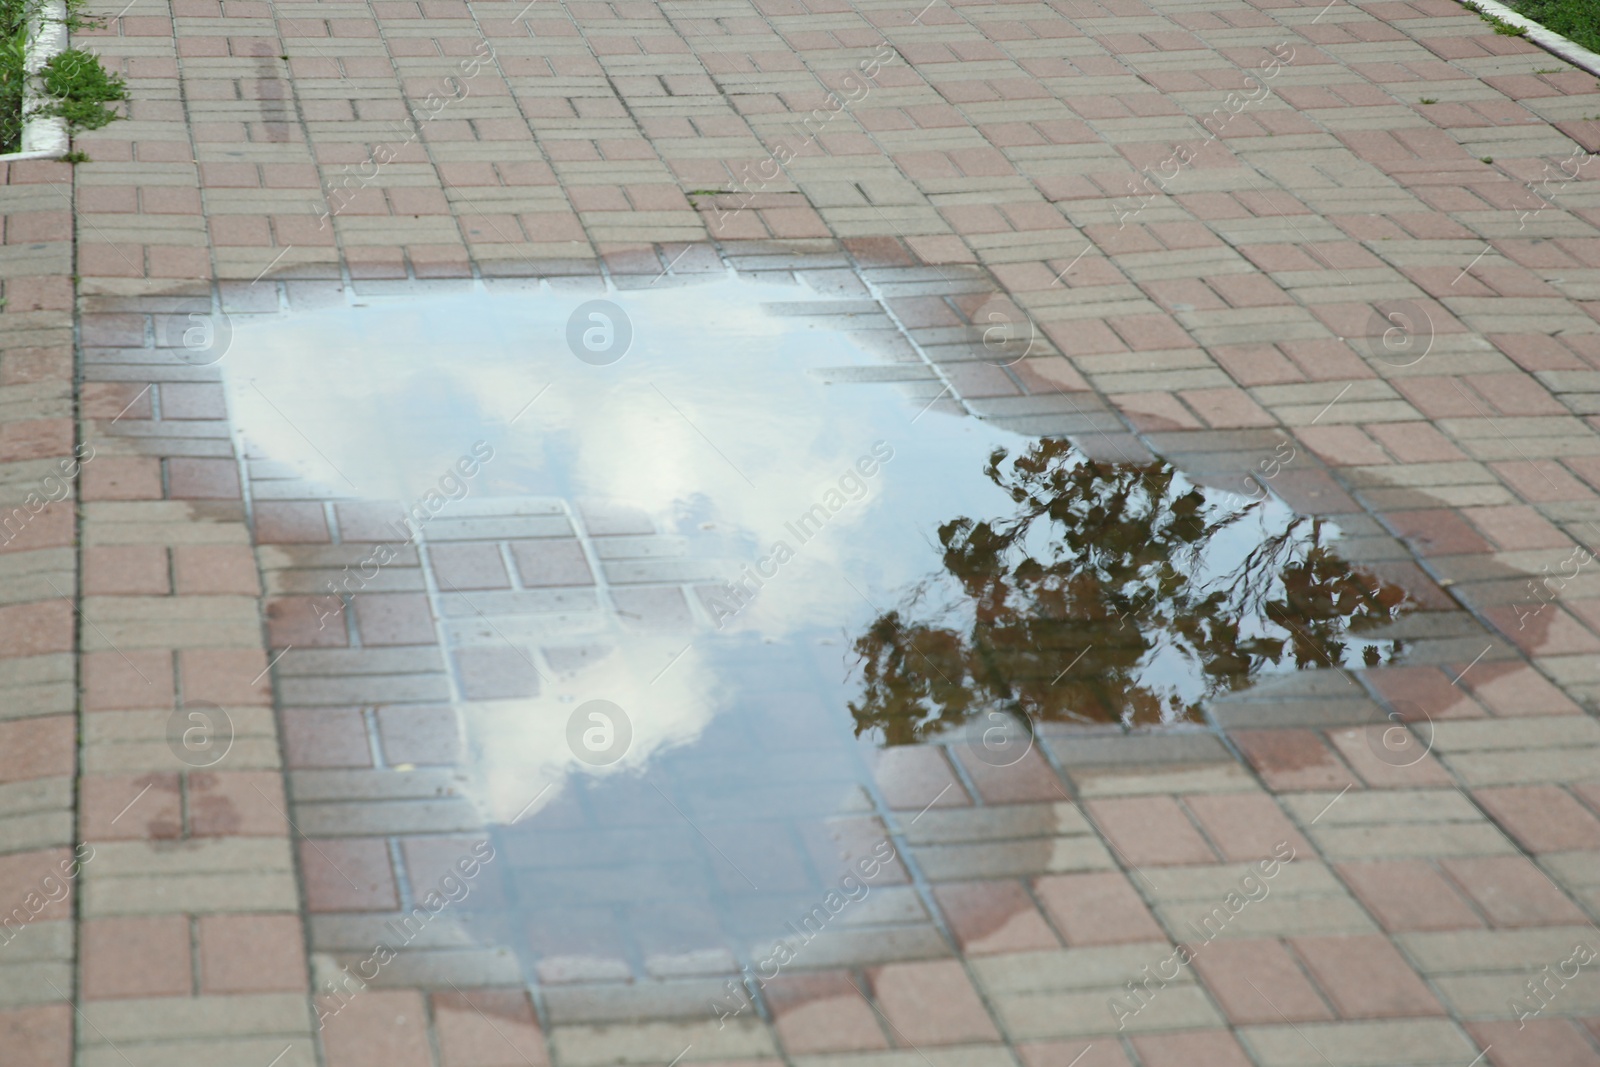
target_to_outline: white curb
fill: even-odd
[[[1600,55],[1581,46],[1563,36],[1548,29],[1494,0],[1462,0],[1463,6],[1492,16],[1506,23],[1527,30],[1527,38],[1542,48],[1596,76],[1600,76]]]
[[[64,50],[67,44],[66,9],[64,0],[47,0],[40,11],[36,24],[31,28],[25,63],[28,78],[23,101],[24,112],[48,102],[42,93],[38,73],[49,60]],[[67,153],[70,144],[66,120],[59,116],[39,116],[26,121],[21,135],[19,152],[0,153],[0,162],[40,159],[58,159]]]

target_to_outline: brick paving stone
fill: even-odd
[[[285,815],[287,804],[283,791],[281,775],[275,771],[228,771],[224,772],[190,771],[186,777],[186,802],[189,834],[196,837],[283,837],[289,832]]]
[[[1241,794],[1203,794],[1186,796],[1184,802],[1210,840],[1220,851],[1224,860],[1258,860],[1271,858],[1282,845],[1287,844],[1299,852],[1310,852],[1311,848],[1271,797],[1262,793]]]
[[[461,757],[458,718],[455,710],[447,707],[410,707],[394,706],[377,709],[376,715],[379,733],[386,761],[391,764],[455,764]]]
[[[1369,671],[1367,677],[1373,686],[1403,718],[1412,719],[1418,711],[1429,719],[1481,717],[1487,713],[1464,690],[1451,684],[1451,678],[1442,670],[1430,667],[1399,667]]]
[[[591,585],[594,581],[580,543],[576,540],[551,539],[535,541],[513,541],[510,547],[521,582],[526,588]]]
[[[426,597],[416,594],[369,594],[354,597],[354,609],[357,627],[364,645],[380,646],[433,644],[435,640],[432,616]]]
[[[264,544],[295,543],[325,543],[330,539],[323,507],[320,503],[291,503],[259,502],[254,507],[254,532],[257,543]]]
[[[219,384],[170,382],[162,384],[159,389],[162,419],[221,419],[227,416],[223,390]]]
[[[1391,512],[1382,516],[1384,523],[1397,535],[1412,545],[1419,555],[1428,557],[1466,553],[1481,553],[1490,551],[1490,544],[1473,530],[1463,517],[1448,509],[1437,508],[1424,510],[1401,512]]]
[[[1234,1036],[1228,1030],[1199,1030],[1172,1033],[1135,1035],[1129,1039],[1146,1067],[1246,1067],[1252,1061]]]
[[[178,545],[172,550],[172,570],[174,590],[178,595],[229,595],[258,596],[261,590],[253,554],[247,546],[223,545]]]
[[[72,1062],[72,1038],[73,1026],[71,1008],[65,1004],[45,1004],[4,1009],[0,1009],[0,1041],[7,1050],[8,1061],[20,1067],[68,1067]]]
[[[1060,948],[1060,941],[1043,916],[1024,885],[1015,881],[991,880],[984,881],[943,883],[934,888],[935,899],[963,952],[973,955]]]
[[[231,459],[208,459],[175,457],[167,460],[167,496],[172,499],[239,499],[241,492],[237,464]]]
[[[429,549],[430,563],[439,580],[448,587],[465,590],[510,588],[510,583],[498,545],[493,543],[436,544]]]
[[[1432,993],[1389,940],[1379,935],[1360,937],[1337,937],[1293,938],[1290,943],[1324,992],[1343,1018],[1353,1019],[1443,1014],[1444,1010]]]
[[[1037,879],[1035,888],[1048,915],[1070,945],[1114,944],[1135,941],[1159,941],[1165,935],[1127,878],[1117,872],[1094,872],[1081,874],[1053,875]]]
[[[183,916],[129,916],[125,917],[90,919],[82,924],[82,995],[88,1000],[108,998],[189,995],[192,985],[189,923]]]
[[[1214,862],[1217,857],[1176,802],[1169,797],[1140,797],[1136,798],[1095,800],[1086,804],[1086,812],[1112,844],[1127,857],[1127,862],[1138,865],[1195,864]]]
[[[432,1067],[425,1000],[417,991],[370,989],[350,998],[337,1013],[327,1017],[320,1036],[329,1067]]]
[[[384,911],[397,907],[399,902],[391,860],[386,843],[380,838],[304,840],[300,844],[300,856],[307,910],[313,913],[345,911]]]
[[[80,491],[83,500],[157,500],[163,497],[161,468],[158,459],[110,456],[101,458],[83,469],[80,481]]]
[[[499,989],[467,989],[432,994],[431,1001],[442,1067],[545,1067],[550,1062],[544,1039],[526,992]]]
[[[303,948],[303,934],[298,916],[265,914],[203,915],[198,920],[197,956],[200,993],[205,994],[225,994],[304,990],[308,983]]]
[[[173,839],[183,836],[181,782],[177,773],[146,773],[135,775],[86,775],[81,783],[80,814],[85,840],[130,839]]]
[[[1468,902],[1448,880],[1429,864],[1420,860],[1393,860],[1342,864],[1337,869],[1340,876],[1388,931],[1439,930],[1482,927],[1483,923]]]
[[[32,922],[46,922],[72,918],[72,883],[61,880],[62,864],[72,862],[72,851],[67,849],[49,849],[40,851],[20,852],[0,857],[0,899],[24,904]],[[42,889],[41,898],[29,903],[26,897]],[[45,883],[47,876],[56,880],[50,886]],[[0,927],[10,934],[13,927]],[[55,883],[60,883],[64,888],[56,890]]]
[[[902,1039],[914,1046],[947,1045],[999,1040],[1000,1036],[958,961],[939,960],[892,964],[868,972],[871,991],[885,1017]]]
[[[1242,730],[1232,732],[1233,739],[1270,788],[1281,791],[1316,789],[1339,789],[1360,783],[1317,733],[1305,730]]]
[[[789,1055],[854,1052],[889,1048],[889,1042],[873,1008],[863,996],[863,988],[847,971],[822,971],[781,976],[764,991],[771,1007],[778,1036]]]
[[[1477,700],[1496,715],[1578,714],[1581,710],[1574,701],[1531,667],[1517,662],[1475,665],[1462,676],[1462,681]],[[1460,668],[1465,671],[1468,665],[1463,663]]]
[[[54,776],[71,776],[75,770],[75,724],[71,716],[45,716],[0,723],[0,783],[17,782]]]
[[[1535,1065],[1556,1064],[1573,1067],[1589,1067],[1600,1063],[1600,1054],[1579,1025],[1566,1019],[1530,1019],[1518,1021],[1479,1021],[1465,1023],[1466,1029],[1479,1044],[1488,1049],[1487,1058],[1496,1067],[1531,1067]]]
[[[1119,1044],[1106,1041],[1090,1041],[1068,1040],[1032,1042],[1016,1045],[1016,1052],[1024,1067],[1043,1067],[1060,1062],[1075,1063],[1082,1067],[1131,1067],[1131,1062]]]
[[[1541,871],[1525,858],[1518,856],[1495,856],[1478,858],[1454,858],[1441,861],[1441,866],[1454,880],[1483,910],[1493,925],[1509,927],[1559,925],[1587,922],[1583,912],[1560,892]]]
[[[86,595],[164,595],[171,591],[170,563],[167,549],[159,544],[86,547],[83,551],[83,590]]]
[[[1541,611],[1528,622],[1516,612],[1517,605],[1485,607],[1484,615],[1511,641],[1528,656],[1588,655],[1600,651],[1600,638],[1565,609],[1552,605]]]
[[[286,762],[290,769],[318,767],[367,767],[372,765],[372,753],[365,722],[359,708],[290,709],[283,710],[282,716]]]
[[[459,648],[453,656],[464,696],[476,700],[508,699],[533,696],[539,692],[539,678],[536,667],[525,650],[514,647]]]
[[[265,673],[269,662],[261,649],[225,649],[193,648],[180,651],[178,657],[178,672],[186,703],[206,701],[227,707],[262,706],[270,703],[269,685]]]
[[[1412,730],[1412,739],[1395,741],[1387,732],[1391,724],[1386,720],[1357,728],[1328,731],[1328,737],[1333,746],[1369,787],[1378,788],[1410,788],[1452,784],[1452,778],[1427,747],[1427,738],[1420,727]]]
[[[421,899],[444,882],[447,876],[460,880],[471,874],[471,898],[475,908],[491,910],[505,906],[506,898],[499,875],[502,869],[491,866],[499,856],[479,864],[474,858],[484,837],[445,837],[410,837],[402,841],[401,850],[408,881],[410,899]]]
[[[1443,1019],[1399,1019],[1385,1020],[1248,1027],[1240,1031],[1241,1040],[1249,1048],[1258,1064],[1287,1065],[1305,1063],[1310,1056],[1326,1056],[1331,1062],[1363,1063],[1376,1061],[1410,1065],[1462,1058],[1467,1062],[1482,1051],[1454,1023]]]
[[[1031,749],[1016,761],[1002,766],[995,766],[976,756],[969,748],[953,747],[949,752],[962,766],[982,801],[988,804],[1043,802],[1067,799],[1067,792],[1057,775],[1037,750]]]
[[[1481,788],[1472,794],[1498,823],[1527,850],[1533,853],[1574,850],[1600,851],[1600,822],[1570,794],[1558,788],[1547,786]]]
[[[272,597],[267,599],[264,609],[271,647],[279,650],[293,647],[346,647],[351,641],[344,621],[346,610],[342,602],[323,596]]]
[[[1203,983],[1220,1004],[1230,1021],[1236,1024],[1273,1022],[1282,1019],[1298,1022],[1333,1019],[1334,1013],[1317,989],[1282,943],[1274,939],[1239,938],[1219,940],[1199,946],[1195,964]]]
[[[930,807],[934,809],[971,804],[970,798],[955,776],[942,749],[905,746],[886,749],[878,754],[874,775],[891,808],[918,811]]]

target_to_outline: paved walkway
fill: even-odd
[[[1600,656],[1600,584],[1588,553],[1600,536],[1600,82],[1446,1],[977,3],[822,0],[518,3],[135,0],[79,36],[129,77],[130,118],[77,140],[94,162],[0,164],[0,470],[0,891],[0,1060],[23,1067],[202,1064],[230,1067],[584,1067],[615,1063],[978,1065],[1600,1064]],[[937,745],[903,750],[879,766],[884,824],[909,851],[939,945],[810,971],[726,1028],[668,1004],[646,1022],[618,1023],[596,983],[541,1001],[483,962],[395,974],[343,1003],[307,993],[349,954],[338,921],[380,918],[426,885],[415,826],[306,824],[326,789],[397,789],[391,765],[430,745],[426,719],[382,723],[296,709],[270,603],[308,545],[353,552],[306,509],[253,510],[213,365],[173,357],[193,319],[337,301],[361,283],[461,278],[639,276],[692,268],[710,249],[750,269],[830,268],[931,286],[883,301],[907,331],[948,331],[979,311],[970,295],[1003,292],[1042,333],[1036,353],[999,380],[950,362],[947,379],[996,418],[1116,413],[1118,447],[1148,447],[1198,477],[1233,482],[1295,443],[1271,488],[1299,510],[1338,517],[1354,551],[1421,599],[1410,666],[1359,672],[1359,688],[1319,671],[1218,706],[1219,730],[1164,736],[1044,733],[1037,760],[998,780]],[[237,733],[224,764],[176,763],[169,740],[205,702],[229,708]],[[1402,759],[1383,746],[1391,711],[1417,725]],[[457,848],[473,836],[444,812],[428,838]]]

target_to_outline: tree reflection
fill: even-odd
[[[898,608],[878,616],[854,643],[865,689],[850,706],[858,734],[880,730],[889,745],[922,741],[999,704],[1041,721],[1167,722],[1197,718],[1203,699],[1242,688],[1261,670],[1378,664],[1398,652],[1395,642],[1354,638],[1411,608],[1402,588],[1355,570],[1328,547],[1331,530],[1319,519],[1298,517],[1273,500],[1248,501],[1195,487],[1166,463],[1135,466],[1095,462],[1058,439],[1039,441],[1014,458],[1003,448],[991,454],[985,474],[1016,503],[1014,514],[982,521],[961,516],[939,527],[944,569],[909,589]]]

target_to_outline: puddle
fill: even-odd
[[[308,494],[394,502],[423,524],[428,590],[470,747],[465,789],[498,829],[506,897],[477,919],[483,936],[514,946],[531,977],[549,983],[726,974],[759,961],[790,925],[833,891],[845,894],[835,929],[897,930],[913,956],[938,937],[899,859],[879,864],[857,898],[848,881],[890,837],[872,767],[884,747],[944,739],[993,719],[1146,724],[1199,721],[1204,698],[1239,689],[1264,673],[1390,662],[1396,644],[1363,635],[1407,608],[1403,591],[1351,570],[1335,553],[1336,530],[1281,505],[1199,487],[1169,466],[1093,461],[1063,440],[1022,437],[962,413],[935,372],[873,298],[720,275],[698,282],[606,292],[534,288],[369,297],[291,315],[238,318],[224,368],[234,420],[257,454],[304,480]]]

